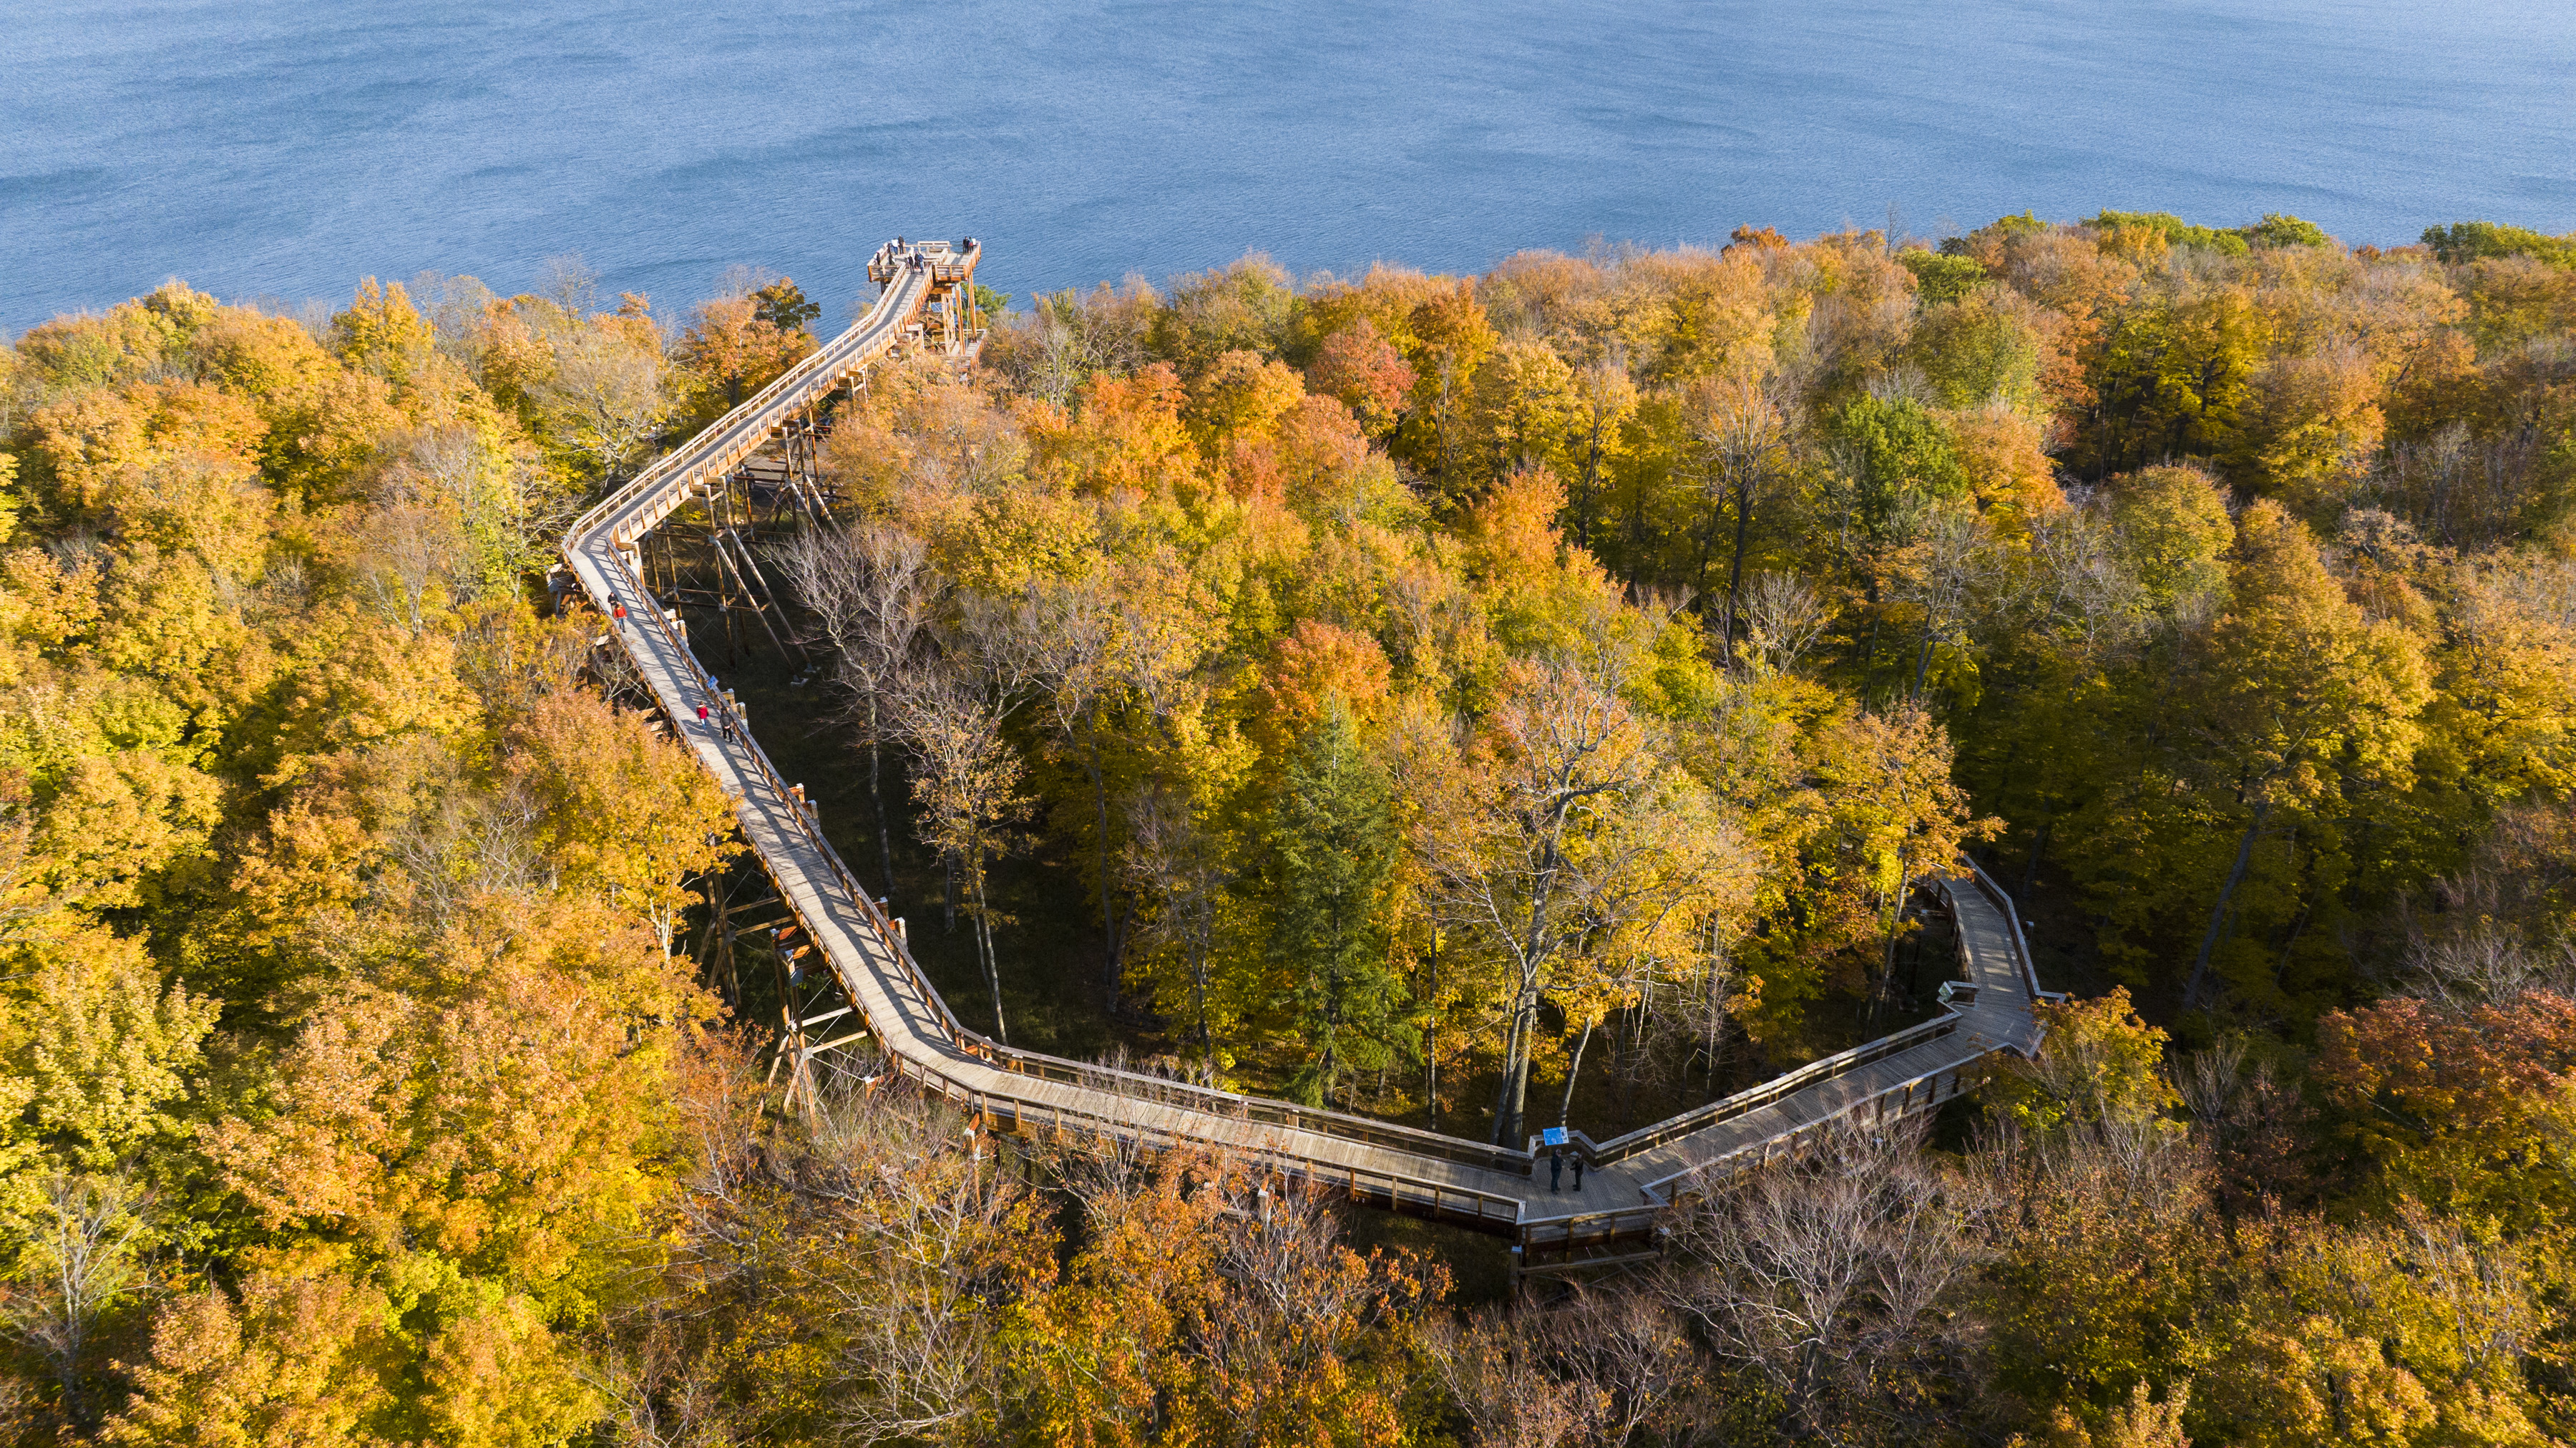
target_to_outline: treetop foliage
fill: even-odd
[[[806,722],[856,751],[869,792],[823,817],[908,905],[924,953],[970,957],[1000,1031],[1051,1030],[1033,989],[1090,1013],[1156,1071],[1513,1143],[1560,1121],[1599,1136],[1669,1115],[1930,1013],[1953,950],[1929,883],[1975,860],[2020,901],[2052,1003],[2039,1057],[2002,1065],[1932,1145],[1914,1128],[1826,1133],[1809,1160],[1689,1189],[1657,1267],[1503,1315],[1423,1253],[1362,1248],[1327,1204],[1227,1155],[1000,1137],[896,1086],[824,1092],[784,1115],[727,940],[731,808],[541,584],[573,511],[806,356],[820,309],[788,280],[743,270],[670,320],[565,260],[536,292],[502,298],[469,277],[369,281],[315,327],[170,286],[29,331],[0,358],[0,1435],[29,1443],[1471,1442],[2540,1443],[2568,1436],[2566,1135],[2576,977],[2576,296],[2555,238],[2463,222],[2410,249],[2348,249],[2290,216],[2229,230],[2113,211],[2070,226],[2019,215],[1946,241],[1740,228],[1725,248],[1516,254],[1481,276],[1292,277],[1260,255],[1190,277],[1045,296],[996,321],[977,366],[892,361],[833,409],[818,465],[836,516],[759,540],[831,699]]]
[[[2420,239],[2445,263],[2457,265],[2479,260],[2512,257],[2530,257],[2561,268],[2576,267],[2576,236],[2550,236],[2525,228],[2479,221],[2471,221],[2427,228]]]

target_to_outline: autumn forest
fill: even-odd
[[[1545,1126],[1625,1132],[1933,1015],[1957,957],[1928,883],[1977,864],[2020,904],[2043,986],[2046,1040],[1928,1118],[1826,1133],[1809,1153],[1687,1195],[1651,1259],[1575,1280],[1514,1281],[1494,1240],[1358,1209],[1224,1153],[997,1133],[855,1062],[790,1104],[774,1061],[783,995],[811,964],[736,917],[763,889],[723,790],[695,764],[554,566],[573,516],[808,355],[836,323],[790,279],[738,267],[695,303],[603,294],[575,257],[512,297],[463,275],[360,282],[344,307],[219,301],[180,282],[0,346],[0,1442],[33,1445],[1689,1445],[2543,1445],[2576,1433],[2576,241],[2472,220],[2398,248],[2348,247],[2294,216],[2225,229],[2108,210],[2071,224],[2015,215],[1949,238],[1739,229],[1724,248],[1519,253],[1482,275],[1292,276],[1257,253],[1219,271],[1016,299],[985,293],[981,351],[887,362],[832,407],[812,458],[824,505],[720,564],[775,591],[749,620],[674,587],[700,653],[973,1029],[1054,1053],[1513,1146]]]

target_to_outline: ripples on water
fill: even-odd
[[[745,260],[791,273],[831,305],[864,291],[863,256],[889,233],[983,236],[990,284],[1017,294],[1140,271],[1156,277],[1265,248],[1296,270],[1355,268],[1378,256],[1472,270],[1520,247],[1578,247],[1594,234],[1661,244],[1718,239],[1742,221],[1800,234],[1888,217],[1926,234],[2034,206],[2044,217],[2165,208],[2213,225],[2291,210],[2354,242],[2406,242],[2428,223],[2470,217],[2576,229],[2576,7],[2525,0],[1953,0],[1636,0],[1624,5],[1320,0],[1292,7],[1029,2],[725,6],[584,0],[499,7],[356,0],[331,5],[20,3],[12,11],[0,190],[0,326],[13,332],[62,309],[111,304],[175,273],[224,296],[346,297],[357,275],[470,270],[504,290],[529,285],[543,256],[578,249],[618,288],[682,303]]]

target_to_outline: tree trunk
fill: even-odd
[[[1510,1091],[1509,1108],[1512,1125],[1511,1140],[1517,1140],[1525,1135],[1527,1093],[1534,1042],[1538,1001],[1534,991],[1523,1009],[1524,1020],[1519,1032],[1521,1046],[1509,1080]]]
[[[998,978],[997,958],[993,944],[989,910],[986,899],[983,872],[980,868],[970,870],[971,909],[981,960],[991,996],[996,1028],[995,1037],[1000,1043],[1009,1044]]]
[[[2035,836],[2034,841],[2026,866],[2019,893],[2020,899],[2027,900],[2035,882],[2036,872],[2042,861],[2045,849],[2053,824],[2053,818],[2042,822]]]
[[[1337,1053],[1340,1016],[1340,976],[1337,970],[1327,975],[1328,1004],[1326,1014],[1326,1037],[1317,1086],[1317,1104],[1328,1108],[1332,1105],[1330,1094],[1337,1069]]]
[[[1560,1128],[1565,1127],[1570,1120],[1570,1107],[1582,1063],[1596,1023],[1587,1022],[1571,1062],[1560,1104]]]
[[[1439,981],[1439,935],[1435,928],[1430,957],[1430,991],[1427,997],[1433,1012],[1427,1017],[1424,1032],[1424,1046],[1426,1062],[1426,1090],[1429,1129],[1438,1132],[1440,1103],[1437,1082],[1436,1034]]]
[[[1721,1049],[1725,1024],[1725,1013],[1722,990],[1718,982],[1711,979],[1707,1012],[1703,1020],[1703,1054],[1706,1089],[1711,1100],[1716,1099],[1718,1091],[1717,1071],[1721,1061]],[[1713,956],[1711,966],[1712,977],[1717,967]],[[1683,1072],[1685,1083],[1687,1065]]]
[[[1099,758],[1096,728],[1087,740],[1086,771],[1095,790],[1098,830],[1097,866],[1099,881],[1099,900],[1104,926],[1105,956],[1102,985],[1107,1009],[1114,1014],[1121,1006],[1121,942],[1119,938],[1118,921],[1112,907],[1110,851],[1110,819],[1105,784],[1105,774]]]
[[[1880,579],[1874,563],[1865,585],[1865,599],[1870,615],[1870,623],[1864,650],[1863,665],[1863,693],[1874,682],[1876,665],[1876,644],[1882,620],[1882,611],[1880,607]]]
[[[1702,529],[1695,562],[1692,587],[1695,601],[1704,609],[1709,595],[1706,585],[1706,572],[1713,553],[1715,537],[1719,529],[1720,519],[1714,507],[1705,525]]]
[[[1645,532],[1645,488],[1641,485],[1635,488],[1629,530],[1629,552],[1625,569],[1626,581],[1631,587],[1635,586],[1642,572]]]
[[[1592,517],[1602,455],[1601,434],[1602,430],[1596,417],[1595,425],[1591,430],[1585,465],[1579,486],[1576,508],[1577,545],[1589,551],[1591,545]]]
[[[884,896],[890,902],[894,892],[894,878],[891,857],[890,826],[881,791],[881,755],[879,703],[872,691],[869,702],[869,788],[879,837]]]
[[[1907,893],[1910,887],[1910,872],[1904,861],[1900,858],[1900,874],[1886,934],[1881,976],[1870,1014],[1873,1022],[1881,1015],[1891,994],[1898,936],[1902,922]]]
[[[1191,971],[1196,1030],[1202,1053],[1203,1068],[1213,1070],[1212,1031],[1208,1023],[1207,1000],[1209,980],[1208,962],[1212,949],[1212,925],[1208,918],[1208,909],[1203,901],[1192,907],[1197,917],[1192,926],[1191,949]]]
[[[1750,486],[1738,486],[1736,500],[1736,527],[1725,616],[1725,641],[1728,664],[1732,664],[1734,630],[1740,607],[1740,596],[1744,557],[1748,538],[1751,491]]]
[[[1436,486],[1445,507],[1454,503],[1450,488],[1454,467],[1454,420],[1451,415],[1454,390],[1456,385],[1454,357],[1444,357],[1440,365],[1440,384],[1433,421],[1438,462]]]
[[[1493,1111],[1494,1119],[1490,1141],[1498,1145],[1509,1144],[1507,1134],[1514,1123],[1510,1114],[1512,1082],[1521,1042],[1523,1026],[1523,1013],[1516,1006],[1507,1033],[1506,1049],[1498,1082]]]
[[[1516,1006],[1513,1039],[1518,1051],[1506,1055],[1506,1074],[1498,1092],[1496,1143],[1508,1144],[1519,1136],[1524,1114],[1530,1045],[1539,1000],[1541,957],[1539,952],[1555,870],[1563,863],[1562,844],[1567,803],[1559,801],[1537,875],[1520,952],[1520,990]]]
[[[2241,839],[2232,865],[2213,910],[2211,920],[2199,950],[2184,993],[2183,1008],[2188,1010],[2200,1005],[2216,946],[2220,940],[2233,895],[2248,871],[2252,850],[2273,806],[2267,802],[2256,809]]]

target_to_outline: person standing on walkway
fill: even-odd
[[[1560,1190],[1563,1167],[1562,1150],[1551,1146],[1549,1158],[1550,1172],[1550,1192],[1554,1193]]]
[[[1573,1180],[1572,1185],[1574,1191],[1579,1194],[1582,1189],[1583,1178],[1585,1163],[1584,1157],[1578,1152],[1573,1156],[1572,1163]]]
[[[710,711],[707,704],[702,703],[696,707],[696,714],[702,730],[708,730]]]

